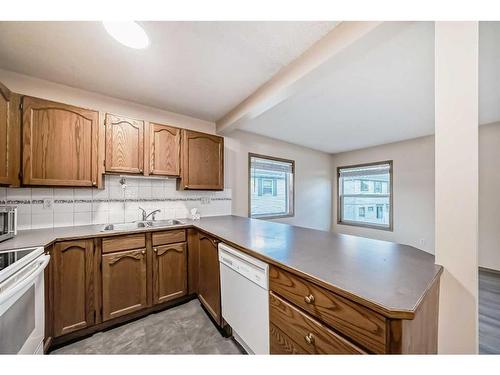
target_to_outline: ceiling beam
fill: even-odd
[[[220,134],[227,134],[231,131],[238,129],[245,122],[255,118],[288,98],[300,90],[305,77],[341,51],[367,34],[383,22],[370,21],[351,21],[342,22],[296,59],[282,69],[273,77],[261,86],[253,93],[229,112],[216,122],[216,131]]]

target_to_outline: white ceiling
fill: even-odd
[[[140,22],[151,39],[150,48],[143,50],[135,50],[122,46],[108,35],[100,22],[0,22],[0,67],[6,69],[75,87],[212,121],[220,118],[333,28],[338,22]]]
[[[293,96],[251,121],[244,124],[242,129],[330,153],[334,153],[394,142],[434,134],[434,22],[387,22],[332,59],[308,77],[306,87]],[[479,90],[479,124],[485,124],[500,121],[500,22],[480,22]]]
[[[295,95],[255,119],[243,125],[243,129],[249,131],[331,153],[367,147],[432,134],[434,130],[434,26],[432,22],[389,22],[382,25],[331,59],[309,76],[307,86]]]
[[[122,46],[109,37],[99,22],[42,22],[38,23],[0,22],[0,67],[76,87],[212,121],[220,118],[335,26],[337,22],[142,22],[152,41],[151,49],[132,50]],[[254,119],[242,124],[244,130],[331,153],[340,152],[434,134],[434,22],[386,22],[318,68],[305,79],[306,85],[294,95]],[[481,22],[480,27],[480,104],[480,124],[500,121],[500,22]]]

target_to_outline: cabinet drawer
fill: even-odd
[[[386,319],[381,315],[356,303],[351,301],[277,267],[271,267],[269,276],[270,290],[283,297],[336,330],[349,337],[362,346],[376,353],[384,353],[386,349]]]
[[[118,251],[133,249],[146,248],[145,239],[145,235],[142,233],[139,234],[135,234],[104,238],[102,242],[102,253],[108,253]]]
[[[301,311],[281,298],[270,292],[270,323],[272,327],[270,331],[271,337],[271,354],[286,353],[282,347],[291,348],[290,352],[316,354],[361,354],[365,352],[355,345],[337,334],[316,320]]]
[[[182,230],[173,230],[161,232],[154,232],[152,235],[152,242],[154,246],[173,243],[184,242],[186,241],[186,237],[185,230],[181,229]]]

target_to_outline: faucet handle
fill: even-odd
[[[162,211],[160,210],[162,209],[159,209],[155,210],[152,214],[152,220],[155,221],[156,219],[156,214]]]

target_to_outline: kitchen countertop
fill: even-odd
[[[278,223],[235,216],[204,217],[198,221],[183,219],[184,224],[168,227],[168,229],[195,227],[216,237],[260,259],[281,267],[315,282],[322,286],[375,310],[389,317],[411,319],[420,302],[442,272],[442,267],[434,264],[434,256],[411,246],[347,235],[299,227]],[[0,251],[4,250],[36,246],[47,246],[56,241],[95,237],[105,237],[124,234],[132,231],[102,231],[103,225],[89,225],[83,226],[51,228],[19,231],[16,237],[0,243]],[[139,232],[165,230],[165,228],[141,228],[132,232]]]

